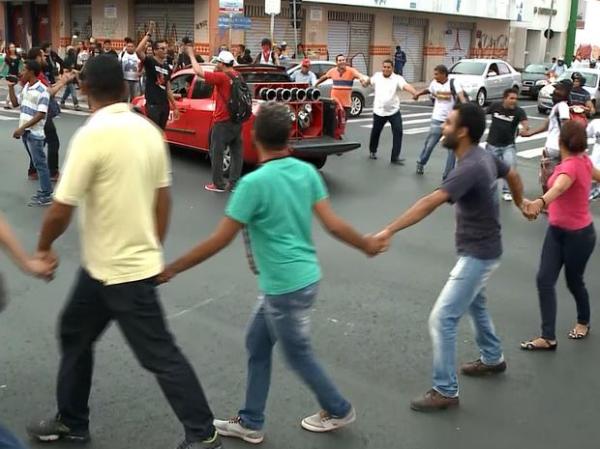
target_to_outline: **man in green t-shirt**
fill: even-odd
[[[214,424],[221,435],[239,438],[250,443],[260,443],[263,439],[264,412],[270,383],[273,345],[279,341],[288,362],[316,396],[323,410],[302,420],[302,427],[312,432],[328,432],[352,423],[356,417],[354,408],[341,394],[322,368],[312,351],[309,332],[310,313],[317,294],[321,273],[311,232],[313,213],[332,235],[372,257],[386,249],[388,241],[361,235],[332,211],[324,183],[313,166],[290,156],[288,140],[291,124],[286,106],[274,103],[261,106],[254,123],[254,133],[262,167],[242,178],[228,204],[224,217],[211,237],[168,266],[159,277],[159,282],[167,282],[177,274],[202,262],[226,247],[243,228],[251,268],[258,276],[261,294],[246,335],[246,346],[249,352],[248,377],[245,406],[229,421],[216,420]]]

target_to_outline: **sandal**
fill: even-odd
[[[569,333],[568,336],[570,339],[577,340],[585,339],[589,334],[590,330],[590,326],[586,324],[586,333],[581,333],[581,332],[577,330],[577,327],[573,328]]]
[[[549,340],[540,337],[535,339],[528,341],[521,342],[520,349],[528,351],[556,351],[558,344],[557,342],[552,342]],[[544,346],[540,346],[535,343],[536,340],[543,340],[546,345]]]

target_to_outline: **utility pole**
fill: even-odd
[[[577,17],[579,0],[571,0],[571,5],[569,22],[567,31],[567,35],[565,53],[565,63],[570,65],[574,53],[577,27]]]
[[[549,61],[551,58],[550,59],[549,41],[552,37],[552,27],[551,29],[552,24],[552,20],[554,13],[555,0],[551,0],[550,12],[548,22],[547,32],[550,33],[546,38],[545,42],[544,61]]]
[[[294,50],[296,53],[298,46],[298,39],[297,18],[297,11],[296,0],[293,0],[293,9],[294,35],[295,45]]]

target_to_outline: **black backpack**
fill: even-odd
[[[249,119],[252,113],[252,98],[251,91],[241,75],[235,76],[229,73],[226,73],[231,80],[231,94],[228,103],[228,108],[230,115],[230,120],[235,123],[241,123]]]
[[[450,79],[450,88],[452,96],[456,104],[457,102],[458,104],[458,97],[454,84],[454,79]],[[462,91],[465,98],[466,102],[470,102],[470,99],[467,93],[464,90]]]

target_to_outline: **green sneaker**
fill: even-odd
[[[73,430],[61,421],[60,414],[51,419],[38,421],[28,425],[26,429],[29,436],[42,442],[52,442],[60,440],[65,440],[80,443],[87,443],[90,439],[90,435],[88,430],[78,431]]]
[[[176,449],[222,449],[222,445],[221,440],[218,434],[215,429],[215,433],[212,437],[202,441],[192,441],[185,440],[178,445]]]

